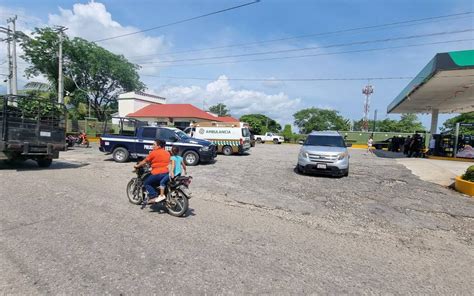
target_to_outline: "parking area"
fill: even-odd
[[[139,287],[143,293],[224,293],[234,291],[241,293],[366,293],[410,293],[469,294],[473,289],[471,270],[473,265],[474,200],[438,185],[422,181],[394,159],[378,157],[363,150],[350,149],[350,177],[341,178],[301,175],[294,170],[300,145],[257,145],[249,154],[238,156],[218,156],[215,163],[190,167],[189,172],[194,178],[190,188],[193,193],[187,218],[175,218],[155,208],[140,209],[127,202],[125,187],[132,174],[133,163],[116,163],[94,148],[79,148],[63,153],[50,169],[38,169],[32,161],[15,166],[1,164],[0,219],[0,262],[3,271],[0,276],[0,293],[40,294],[60,292],[104,293],[131,294]]]

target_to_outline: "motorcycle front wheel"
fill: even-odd
[[[141,187],[140,182],[138,178],[133,178],[128,182],[127,187],[127,196],[130,203],[137,205],[141,204],[143,200],[143,191]]]
[[[169,198],[166,200],[165,205],[167,209],[169,214],[176,217],[180,217],[184,215],[187,212],[189,204],[188,199],[184,193],[179,190],[176,190],[171,192]]]

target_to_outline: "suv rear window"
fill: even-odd
[[[304,145],[313,146],[322,146],[341,147],[345,147],[344,141],[342,137],[338,136],[333,136],[313,135],[309,135],[304,143]]]

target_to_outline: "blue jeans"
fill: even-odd
[[[160,189],[164,189],[169,180],[169,174],[167,173],[163,173],[161,174],[151,175],[147,177],[144,183],[146,189],[148,193],[150,198],[155,198],[158,194],[154,186],[157,184],[159,184]]]

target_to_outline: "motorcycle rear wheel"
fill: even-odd
[[[127,187],[127,196],[130,203],[137,205],[141,204],[143,200],[143,190],[140,185],[139,183],[140,183],[138,178],[133,178],[128,182]]]
[[[169,214],[176,217],[181,217],[185,215],[188,209],[189,205],[188,199],[184,193],[179,190],[176,190],[172,192],[171,191],[169,199],[167,199],[165,203],[165,207],[167,208]]]

